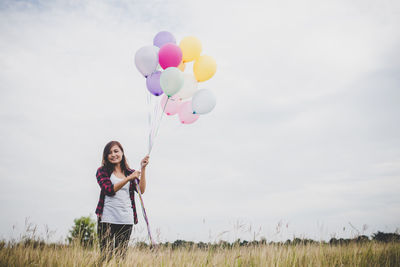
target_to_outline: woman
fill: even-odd
[[[136,186],[134,179],[138,179],[140,188],[142,195],[145,191],[146,185],[145,172],[149,159],[148,154],[141,162],[141,171],[136,171],[129,168],[122,146],[118,141],[111,141],[105,147],[103,153],[102,166],[98,168],[96,175],[97,181],[101,189],[100,196],[96,212],[98,219],[98,228],[97,230],[100,243],[100,247],[103,260],[107,258],[110,259],[114,250],[123,257],[125,257],[133,225],[138,223],[134,197],[134,191],[138,192]]]

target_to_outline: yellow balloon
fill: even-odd
[[[180,46],[182,53],[182,58],[183,62],[189,62],[195,60],[199,58],[202,50],[202,46],[200,41],[198,38],[191,36],[182,39],[179,46]]]
[[[216,61],[210,56],[204,55],[194,62],[193,71],[196,78],[198,82],[202,82],[207,80],[209,79],[215,74],[217,65],[216,66]]]
[[[178,69],[179,69],[183,72],[184,72],[186,65],[183,61],[179,64]]]

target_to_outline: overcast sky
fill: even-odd
[[[261,238],[280,240],[296,237],[327,239],[333,236],[350,237],[358,233],[370,234],[379,231],[396,231],[400,225],[400,1],[394,1],[189,1],[0,1],[0,180],[0,239],[17,238],[24,229],[26,220],[37,225],[40,233],[44,234],[46,224],[54,232],[52,240],[64,240],[76,217],[94,215],[100,191],[95,176],[106,143],[112,140],[121,141],[131,167],[136,168],[147,151],[147,112],[145,80],[134,66],[133,56],[140,47],[152,44],[153,37],[161,30],[171,31],[178,41],[187,36],[197,36],[203,43],[203,53],[215,57],[218,67],[215,76],[198,87],[213,90],[217,99],[217,108],[191,125],[180,125],[177,117],[164,117],[148,166],[146,191],[143,197],[153,234],[158,242],[177,240],[210,241]],[[146,240],[146,230],[139,202],[136,197],[139,220],[132,236],[132,240]]]

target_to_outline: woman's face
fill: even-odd
[[[113,164],[117,164],[121,162],[123,156],[123,152],[122,151],[118,145],[114,145],[109,152],[108,157],[109,162]]]

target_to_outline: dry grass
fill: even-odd
[[[165,247],[153,250],[130,247],[126,259],[121,262],[114,258],[102,266],[400,266],[400,243],[386,243],[368,242],[361,244],[339,245],[333,246],[326,244],[292,245],[261,245],[253,247],[215,248],[204,249],[194,248],[184,248],[174,249]],[[0,244],[0,266],[101,266],[98,261],[99,255],[99,248],[86,249],[79,246],[45,245],[14,243],[4,243]]]

